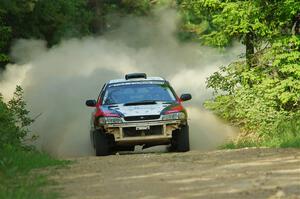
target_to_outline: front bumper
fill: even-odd
[[[135,144],[158,143],[165,143],[169,142],[172,137],[172,132],[177,129],[179,129],[181,125],[185,121],[179,120],[166,120],[168,121],[160,120],[156,120],[154,121],[143,121],[129,122],[118,124],[107,124],[102,127],[106,133],[113,134],[117,144],[123,144],[130,143]]]

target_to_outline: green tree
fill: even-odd
[[[34,120],[29,117],[29,112],[26,108],[26,104],[23,97],[23,89],[19,86],[17,86],[12,99],[7,103],[4,102],[0,92],[0,149],[7,145],[12,145],[16,147],[22,145],[22,142],[27,135],[29,131],[28,127]]]
[[[47,41],[49,46],[56,44],[63,38],[80,37],[90,34],[89,26],[92,19],[92,13],[88,9],[86,0],[55,0],[57,1],[47,0],[40,1],[36,0],[2,0],[0,3],[0,16],[2,16],[0,23],[0,27],[1,34],[4,30],[7,36],[11,32],[11,37],[1,37],[2,46],[4,46],[2,50],[4,54],[7,54],[11,45],[13,40],[21,38],[27,38],[44,39]]]
[[[13,41],[22,38],[30,38],[46,40],[49,47],[58,43],[64,38],[78,38],[89,35],[96,34],[101,34],[118,25],[113,24],[113,25],[107,23],[107,18],[111,15],[117,15],[122,17],[126,15],[147,15],[156,4],[160,2],[165,2],[166,0],[155,1],[145,0],[142,1],[128,0],[59,0],[0,0],[0,67],[4,67],[9,60],[8,53]]]
[[[221,117],[240,127],[243,133],[238,143],[243,143],[272,146],[282,146],[286,143],[297,142],[296,146],[300,145],[299,123],[295,122],[300,114],[300,35],[298,35],[300,2],[296,0],[278,0],[274,1],[268,0],[229,0],[225,1],[217,0],[182,0],[180,4],[184,18],[183,29],[204,44],[222,47],[230,46],[233,41],[237,40],[244,44],[246,48],[244,60],[234,62],[227,66],[223,67],[208,78],[207,86],[215,90],[215,97],[211,100],[206,102],[205,106]],[[283,130],[283,126],[294,126]],[[294,125],[290,125],[286,121],[291,121]],[[245,144],[238,144],[238,146],[245,146]]]
[[[2,67],[9,62],[9,58],[8,54],[10,46],[13,39],[18,38],[24,33],[24,29],[27,27],[26,18],[28,14],[32,9],[34,4],[34,0],[1,0],[0,3],[0,36],[1,34],[0,41],[0,67]]]
[[[9,60],[9,59],[5,51],[6,48],[7,50],[8,42],[10,40],[11,34],[11,28],[4,23],[3,19],[2,15],[3,16],[4,11],[0,9],[0,36],[1,34],[0,41],[0,66],[2,62],[3,63],[7,63]]]
[[[7,47],[8,42],[10,38],[11,28],[5,25],[2,20],[1,15],[0,16],[0,33],[1,37],[0,38],[0,63],[7,63],[9,60],[8,56],[6,54],[5,50]]]
[[[37,1],[32,12],[29,35],[44,39],[48,42],[49,46],[57,43],[63,38],[77,37],[81,37],[90,34],[89,26],[92,18],[92,13],[87,9],[87,0],[58,0],[54,1],[50,0],[45,0],[41,1]]]
[[[272,43],[273,39],[284,34],[290,34],[292,30],[293,19],[298,13],[300,9],[300,2],[297,0],[272,1],[274,0],[239,0],[241,1],[231,0],[224,1],[218,0],[184,0],[180,3],[187,27],[187,31],[191,30],[197,38],[198,38],[205,44],[222,47],[230,45],[233,40],[240,40],[246,47],[246,51],[245,53],[248,65],[252,66],[253,62],[254,52],[262,50],[267,44]]]

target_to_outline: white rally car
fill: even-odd
[[[115,151],[130,150],[134,150],[135,145],[143,145],[143,148],[159,145],[169,145],[173,151],[182,152],[189,151],[189,130],[186,111],[181,102],[192,99],[191,94],[184,94],[179,98],[174,91],[169,82],[162,78],[158,77],[148,77],[143,73],[126,74],[125,79],[112,80],[105,84],[102,89],[97,100],[87,100],[85,105],[96,108],[92,114],[90,134],[92,144],[95,150],[97,156],[108,155]]]

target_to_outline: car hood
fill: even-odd
[[[109,106],[105,107],[109,110],[112,110],[117,112],[123,116],[126,117],[131,116],[135,116],[154,115],[160,115],[161,113],[164,109],[178,103],[168,104],[167,104],[159,102],[160,103],[154,104],[141,105],[125,106],[121,104],[117,105]]]

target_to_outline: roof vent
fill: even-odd
[[[147,75],[144,73],[132,73],[130,74],[126,74],[125,77],[126,80],[138,78],[142,78],[147,79]]]

